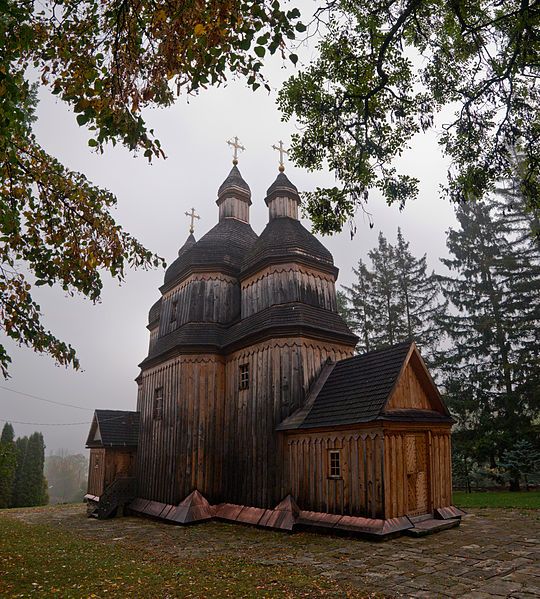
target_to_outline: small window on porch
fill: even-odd
[[[164,388],[160,387],[155,389],[154,395],[153,408],[153,420],[159,420],[162,418],[163,410],[163,389]]]
[[[329,450],[329,478],[341,478],[341,458],[339,450]]]
[[[239,389],[244,390],[249,388],[249,364],[246,363],[239,366]]]

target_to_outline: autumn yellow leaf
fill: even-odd
[[[195,35],[197,36],[201,36],[205,34],[206,30],[203,24],[198,23],[200,24],[195,25],[194,30]]]

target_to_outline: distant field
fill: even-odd
[[[523,491],[518,492],[498,491],[474,492],[469,494],[461,491],[455,491],[453,494],[453,501],[454,505],[464,508],[485,508],[489,507],[498,508],[507,508],[540,509],[540,491]]]

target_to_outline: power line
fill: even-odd
[[[79,422],[59,423],[48,423],[26,422],[0,418],[0,422],[4,422],[12,424],[17,424],[37,426],[68,426],[87,425],[92,423],[92,421]],[[107,418],[100,418],[99,422],[103,422],[115,420],[125,418],[125,415],[120,415]]]
[[[0,389],[6,390],[6,391],[27,397],[37,400],[65,407],[68,407],[85,411],[93,411],[93,409],[83,407],[61,402],[56,401],[48,399],[30,394],[22,392],[0,385]]]
[[[27,422],[11,420],[1,419],[0,417],[0,422],[5,422],[5,423],[25,425],[40,426],[67,426],[86,425],[91,424],[91,421],[83,422],[61,423],[45,423]]]

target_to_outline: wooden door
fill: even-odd
[[[429,509],[429,476],[426,433],[419,433],[405,435],[405,459],[407,483],[407,515],[411,516],[415,516],[428,513]]]

